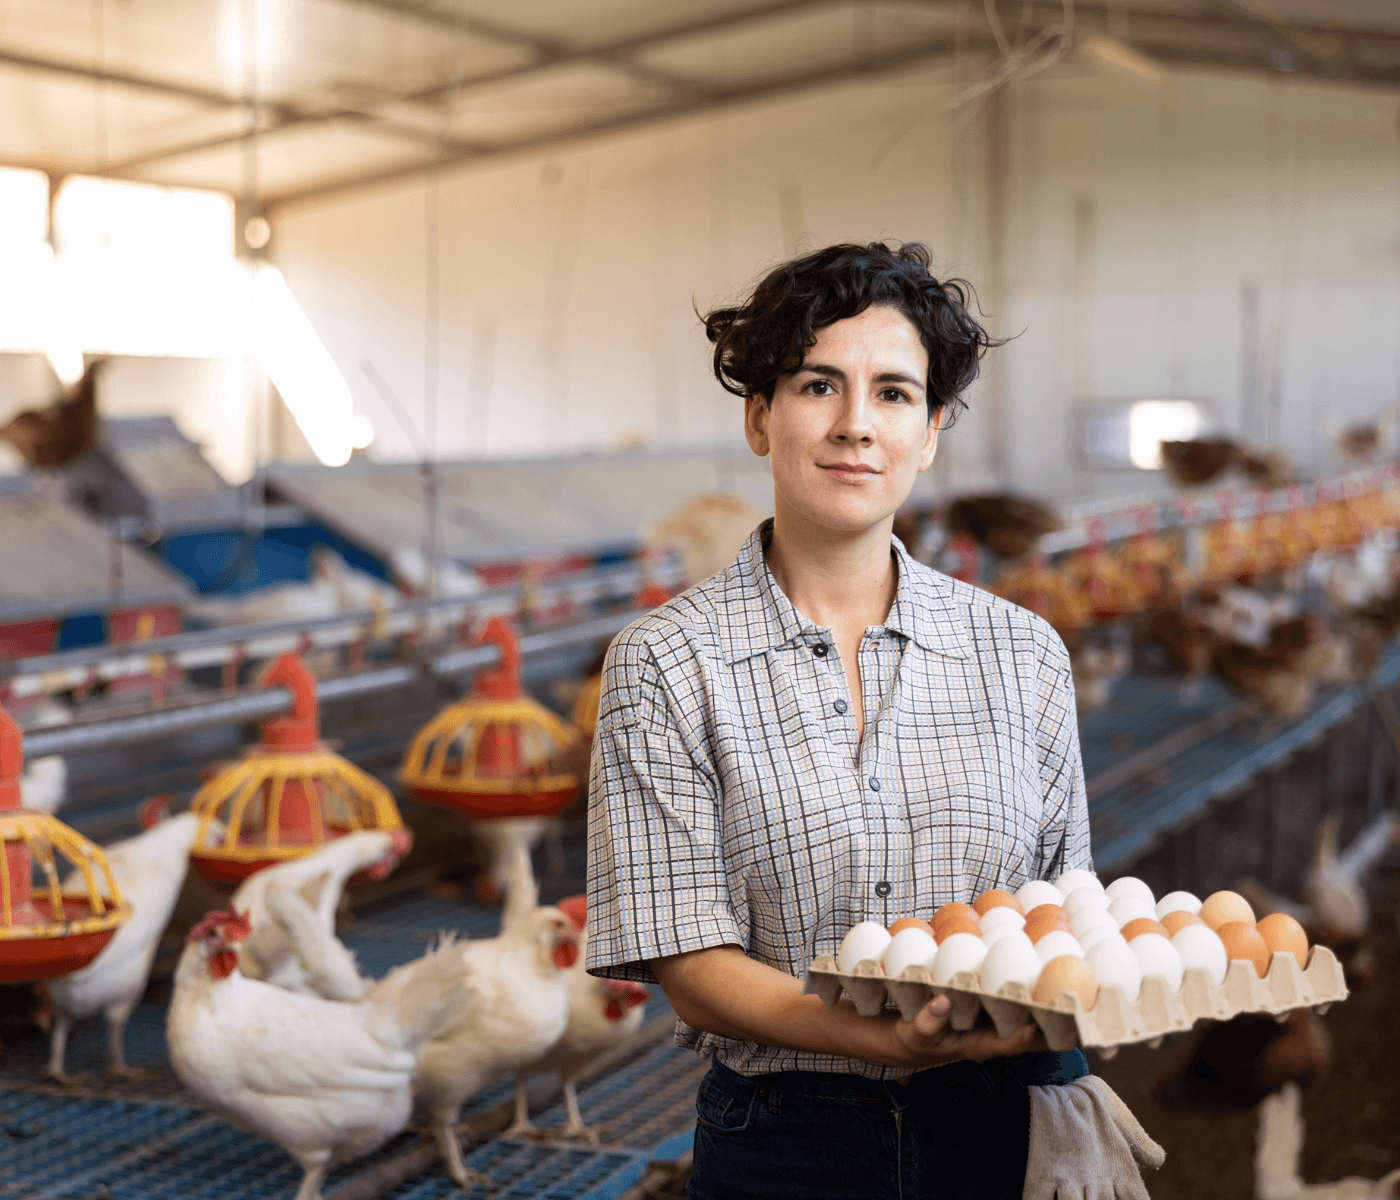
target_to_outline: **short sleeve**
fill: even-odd
[[[1039,693],[1037,700],[1036,738],[1043,798],[1041,826],[1032,878],[1050,878],[1070,868],[1092,869],[1087,801],[1071,667],[1068,653],[1060,637],[1045,624],[1037,674]]]
[[[596,975],[654,983],[650,959],[724,945],[747,945],[747,936],[733,910],[723,856],[718,781],[701,745],[680,726],[667,701],[667,689],[651,647],[634,626],[616,640],[606,662],[590,773],[588,815],[588,921],[587,970]]]

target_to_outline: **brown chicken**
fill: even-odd
[[[1043,535],[1063,528],[1062,522],[1048,507],[1027,498],[1011,494],[987,494],[960,498],[953,502],[947,512],[947,526],[951,534],[966,536],[1005,559],[1017,559],[1032,551]]]
[[[1272,717],[1288,721],[1301,717],[1311,707],[1315,680],[1298,666],[1290,666],[1283,658],[1267,649],[1261,649],[1239,642],[1227,641],[1217,649],[1212,657],[1211,666],[1216,675],[1233,688],[1253,700]]]
[[[70,395],[48,408],[22,411],[0,429],[0,439],[9,442],[30,465],[47,468],[63,466],[87,451],[95,443],[97,431],[96,382],[102,360],[90,364]]]
[[[1185,609],[1180,602],[1157,604],[1149,610],[1139,635],[1140,643],[1160,646],[1166,650],[1171,670],[1189,677],[1200,677],[1210,669],[1212,657],[1223,641],[1220,636],[1196,616]]]
[[[1227,438],[1184,441],[1162,441],[1161,446],[1165,466],[1176,482],[1186,485],[1198,485],[1213,481],[1237,460],[1237,446]]]
[[[1212,1023],[1197,1036],[1195,1048],[1181,1070],[1159,1081],[1159,1099],[1171,1108],[1248,1108],[1290,1079],[1306,1087],[1324,1073],[1331,1061],[1332,1037],[1321,1019],[1308,1008],[1294,1009],[1281,1024],[1270,1016],[1246,1014],[1228,1022]]]

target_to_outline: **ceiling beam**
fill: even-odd
[[[588,48],[568,46],[561,42],[517,35],[542,55],[532,62],[480,73],[387,100],[431,105],[460,97],[464,92],[572,64],[623,61],[628,54],[665,41],[715,32],[754,21],[841,2],[837,0],[766,0],[761,4],[726,14],[718,14],[668,26]],[[288,105],[273,105],[273,118],[255,131],[243,130],[153,149],[109,165],[100,173],[121,177],[160,162],[246,142],[250,136],[265,136],[295,127],[349,120],[375,124],[380,131],[408,142],[438,146],[438,134],[384,118],[363,107],[341,106],[323,111],[300,110]],[[431,21],[460,32],[506,40],[518,36],[502,32],[500,27],[466,14],[444,12],[411,0],[346,0]],[[687,96],[703,98],[710,90],[698,83],[664,73],[666,87]],[[489,147],[447,140],[445,147],[449,153],[473,153]],[[91,69],[56,63],[51,68],[91,76]],[[225,103],[238,103],[230,96]]]
[[[557,147],[608,134],[636,129],[665,121],[701,115],[735,105],[800,93],[919,65],[951,55],[958,46],[953,36],[919,42],[892,52],[864,56],[815,72],[807,67],[755,81],[713,89],[700,96],[687,97],[633,111],[529,135],[464,152],[441,155],[412,164],[323,182],[264,198],[266,211],[361,188],[412,178],[441,167],[468,165]],[[982,48],[981,41],[963,42],[963,50]]]
[[[436,87],[414,95],[415,99],[437,99],[449,92],[458,92],[504,81],[546,69],[591,62],[627,73],[644,82],[686,91],[696,85],[694,81],[635,62],[632,54],[669,41],[716,32],[756,21],[838,3],[865,4],[871,0],[766,0],[741,10],[715,14],[658,27],[600,45],[582,45],[511,29],[466,13],[451,12],[413,0],[344,0],[344,2],[380,9],[527,51],[530,61],[475,74],[449,85]]]
[[[0,49],[0,64],[41,73],[55,74],[118,86],[193,102],[212,107],[231,107],[240,104],[239,99],[227,93],[147,76]]]

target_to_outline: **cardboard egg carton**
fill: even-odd
[[[951,1001],[949,1021],[954,1030],[971,1030],[984,1009],[1003,1038],[1031,1019],[1040,1027],[1050,1048],[1061,1051],[1078,1046],[1095,1048],[1108,1058],[1122,1045],[1143,1042],[1157,1044],[1164,1035],[1189,1029],[1198,1019],[1226,1020],[1243,1013],[1266,1013],[1280,1018],[1294,1008],[1309,1007],[1322,1011],[1348,995],[1340,963],[1330,949],[1319,944],[1312,949],[1306,970],[1300,968],[1294,955],[1275,952],[1267,974],[1261,980],[1250,961],[1230,961],[1223,984],[1217,986],[1203,968],[1187,969],[1180,990],[1173,994],[1159,978],[1144,978],[1137,1002],[1130,1002],[1121,987],[1101,987],[1094,1010],[1085,1012],[1074,994],[1062,994],[1050,1005],[1036,1004],[1027,986],[1011,981],[994,994],[982,990],[974,973],[958,973],[947,986],[935,984],[927,968],[912,964],[897,978],[887,977],[875,960],[861,961],[849,975],[838,970],[834,956],[820,955],[809,966],[803,992],[817,995],[830,1007],[845,993],[861,1015],[876,1016],[892,1003],[908,1021],[933,997],[945,993]]]

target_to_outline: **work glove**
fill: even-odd
[[[1030,1141],[1023,1200],[1150,1200],[1137,1164],[1156,1169],[1165,1161],[1165,1151],[1150,1138],[1127,1106],[1103,1079],[1089,1074],[1066,1085],[1030,1086]]]

